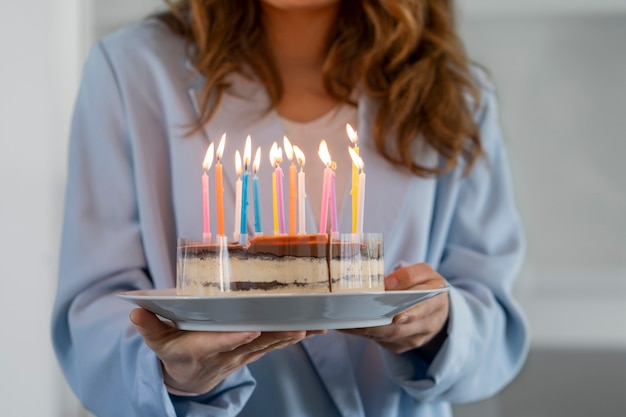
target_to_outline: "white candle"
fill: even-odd
[[[293,149],[296,156],[296,159],[300,167],[300,171],[298,175],[298,234],[306,234],[306,230],[305,203],[306,196],[305,183],[305,174],[303,170],[305,163],[305,157],[303,152],[296,146],[294,146]]]
[[[242,167],[241,156],[238,150],[236,152],[235,160],[237,176],[236,185],[235,217],[234,225],[233,240],[237,243],[239,240],[239,234],[241,218],[242,189],[242,179],[241,181]]]
[[[208,172],[210,169],[213,161],[214,145],[212,142],[208,148],[203,163],[202,187],[203,221],[203,242],[207,243],[211,243],[210,214],[210,193]]]

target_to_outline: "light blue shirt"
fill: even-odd
[[[198,114],[197,104],[204,78],[192,72],[185,55],[185,44],[158,22],[146,21],[112,35],[94,46],[87,61],[73,119],[59,283],[52,321],[53,345],[68,382],[86,407],[99,416],[311,416],[397,417],[404,416],[450,416],[450,402],[479,400],[494,394],[514,378],[525,360],[529,342],[524,319],[511,293],[523,256],[522,232],[514,203],[493,89],[479,74],[483,98],[475,113],[486,154],[466,177],[463,163],[439,178],[422,179],[389,163],[376,152],[370,133],[376,103],[363,94],[358,103],[358,129],[361,154],[367,165],[367,200],[364,231],[384,232],[386,273],[399,266],[428,261],[451,284],[448,338],[430,365],[413,352],[397,355],[384,350],[373,341],[332,331],[267,355],[228,377],[217,388],[202,396],[185,398],[169,395],[163,383],[160,361],[144,343],[127,316],[134,307],[114,294],[121,291],[175,286],[176,237],[198,237],[202,225],[200,181],[202,161],[210,139],[216,143],[223,132],[228,132],[224,164],[226,225],[232,225],[234,206],[234,149],[242,149],[246,134],[267,153],[273,141],[281,141],[283,133],[279,117],[268,109],[268,98],[260,84],[232,74],[233,89],[223,99],[213,119],[203,129],[188,134]],[[348,195],[339,196],[339,230],[350,230],[350,207]],[[268,161],[260,171],[261,195],[271,195]],[[432,151],[424,150],[419,157],[421,162],[435,165],[442,162]],[[264,228],[271,227],[271,209],[262,212]],[[322,170],[322,164],[308,163],[308,176]],[[307,230],[316,230],[315,219],[309,215]]]

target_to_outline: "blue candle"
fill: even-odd
[[[248,182],[249,174],[246,170],[242,177],[242,196],[241,215],[240,230],[240,234],[247,234],[247,216],[248,194]]]
[[[255,175],[253,179],[253,183],[254,205],[254,214],[255,218],[254,222],[255,228],[255,234],[259,234],[262,233],[261,222],[260,211],[259,190],[258,181],[258,177]]]
[[[260,166],[261,148],[258,146],[255,156],[253,164],[253,171],[254,175],[253,180],[254,216],[255,235],[261,234],[262,232],[260,212],[259,182],[257,175]]]
[[[248,135],[245,142],[243,162],[244,164],[244,172],[242,178],[242,201],[241,208],[240,231],[241,235],[247,234],[247,217],[248,195],[248,190],[249,174],[248,169],[250,164],[251,156],[251,137]]]

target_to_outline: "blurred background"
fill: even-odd
[[[528,362],[518,378],[494,399],[455,407],[457,417],[624,416],[626,411],[626,173],[621,172],[626,145],[626,0],[459,0],[459,25],[471,57],[489,70],[497,88],[501,106],[501,119],[514,175],[517,197],[527,235],[529,255],[515,292],[528,315],[532,333],[532,347]],[[26,2],[3,2],[0,6],[0,189],[2,193],[0,208],[0,313],[3,325],[0,347],[0,393],[3,415],[69,417],[88,416],[65,384],[51,349],[49,319],[55,292],[70,117],[83,61],[94,40],[163,6],[159,0],[30,0]]]

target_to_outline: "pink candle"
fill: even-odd
[[[237,149],[236,154],[235,161],[237,177],[236,184],[235,215],[233,238],[235,242],[239,242],[241,215],[242,193],[242,181],[241,177],[242,173],[242,169],[241,156]]]
[[[210,218],[210,205],[209,182],[208,172],[211,167],[213,159],[214,145],[212,142],[208,148],[203,163],[202,186],[203,223],[203,242],[210,243],[211,239]]]
[[[283,184],[284,175],[282,170],[279,164],[283,161],[282,154],[282,150],[279,146],[278,150],[278,154],[276,160],[276,166],[275,170],[276,176],[277,202],[278,206],[278,210],[279,230],[280,234],[286,234],[284,211]]]
[[[329,198],[330,200],[331,228],[331,232],[338,232],[337,217],[336,190],[336,173],[333,167],[330,174],[330,194]]]
[[[318,154],[325,165],[323,181],[322,198],[321,205],[320,218],[319,233],[326,233],[327,229],[327,219],[332,185],[331,180],[332,171],[331,166],[332,161],[331,160],[326,141],[322,140],[319,147]]]

